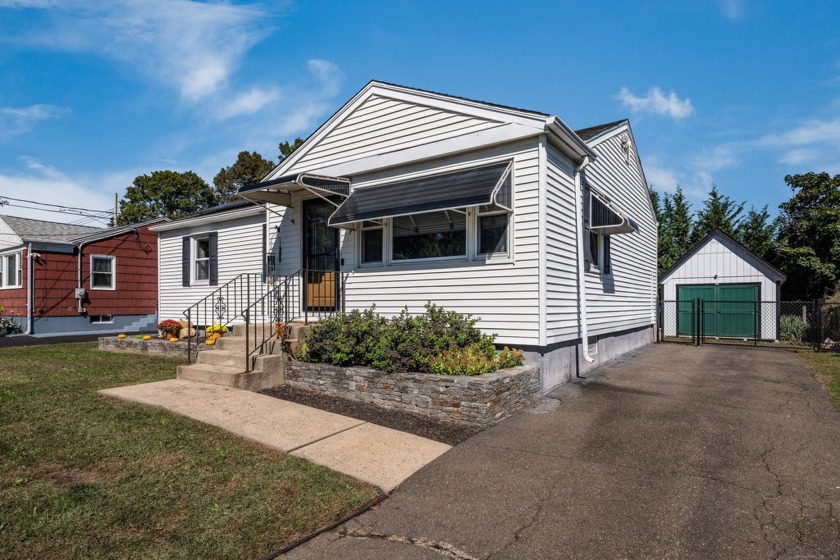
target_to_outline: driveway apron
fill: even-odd
[[[796,354],[787,351],[659,344],[637,351],[549,394],[550,398],[459,445],[409,478],[378,508],[293,550],[287,558],[455,558],[459,559],[548,558],[840,558],[840,416]]]

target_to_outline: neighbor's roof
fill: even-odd
[[[89,243],[110,238],[125,233],[131,232],[143,227],[163,222],[168,222],[169,218],[161,217],[138,223],[110,228],[100,229],[91,233],[71,239],[75,243]]]
[[[611,122],[582,129],[574,131],[578,136],[585,141],[587,141],[600,135],[603,133],[618,127],[628,122],[626,118],[620,120]]]
[[[73,239],[103,231],[105,228],[62,223],[4,215],[0,215],[1,219],[11,228],[14,233],[24,241],[29,241],[33,240],[46,241],[69,242]]]

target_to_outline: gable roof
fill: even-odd
[[[580,138],[587,142],[606,132],[617,128],[629,122],[628,118],[615,121],[574,131]]]
[[[658,283],[662,284],[665,280],[713,239],[723,240],[738,247],[747,253],[754,261],[752,264],[766,275],[775,281],[785,282],[787,276],[778,269],[766,261],[759,257],[727,233],[721,230],[716,228],[708,234],[671,266],[671,268],[659,276]]]
[[[7,225],[23,242],[34,241],[69,242],[76,238],[105,230],[105,228],[62,223],[4,215],[0,215],[0,217]]]
[[[77,237],[71,240],[74,243],[82,243],[86,244],[116,236],[125,233],[131,232],[143,227],[162,222],[169,222],[168,218],[163,217],[161,218],[156,218],[142,222],[123,226],[101,229],[93,233],[83,236]]]
[[[167,220],[166,223],[162,223],[152,226],[149,230],[157,232],[175,230],[195,226],[223,222],[234,219],[263,213],[266,209],[261,205],[243,198],[189,214],[174,220]]]
[[[314,172],[329,175],[353,175],[345,169],[335,170],[328,164],[324,167],[318,163],[308,167],[305,163],[309,153],[318,149],[318,144],[346,120],[359,107],[374,96],[383,96],[409,103],[444,109],[451,112],[490,120],[509,127],[509,136],[500,135],[491,139],[485,139],[483,146],[516,138],[545,134],[574,160],[582,160],[585,156],[595,160],[595,152],[558,117],[545,113],[527,110],[383,82],[371,81],[358,92],[310,135],[300,147],[264,178],[263,183],[291,173]],[[402,164],[406,149],[396,148],[392,151],[385,150],[376,153],[378,169]],[[371,166],[365,166],[365,172],[372,170]],[[395,154],[401,156],[394,160]]]

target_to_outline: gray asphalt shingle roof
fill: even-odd
[[[598,136],[602,133],[617,127],[627,122],[626,118],[619,120],[574,131],[578,136],[585,141],[587,141]]]
[[[103,228],[53,222],[28,218],[0,215],[1,219],[23,240],[36,240],[63,241],[68,242],[76,238],[92,234],[103,230]]]

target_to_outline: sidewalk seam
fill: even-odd
[[[365,424],[367,424],[370,422],[362,421],[360,423],[335,432],[298,446],[287,451],[284,453],[291,454],[305,447],[309,446],[327,439],[336,435],[340,434],[358,427]]]

